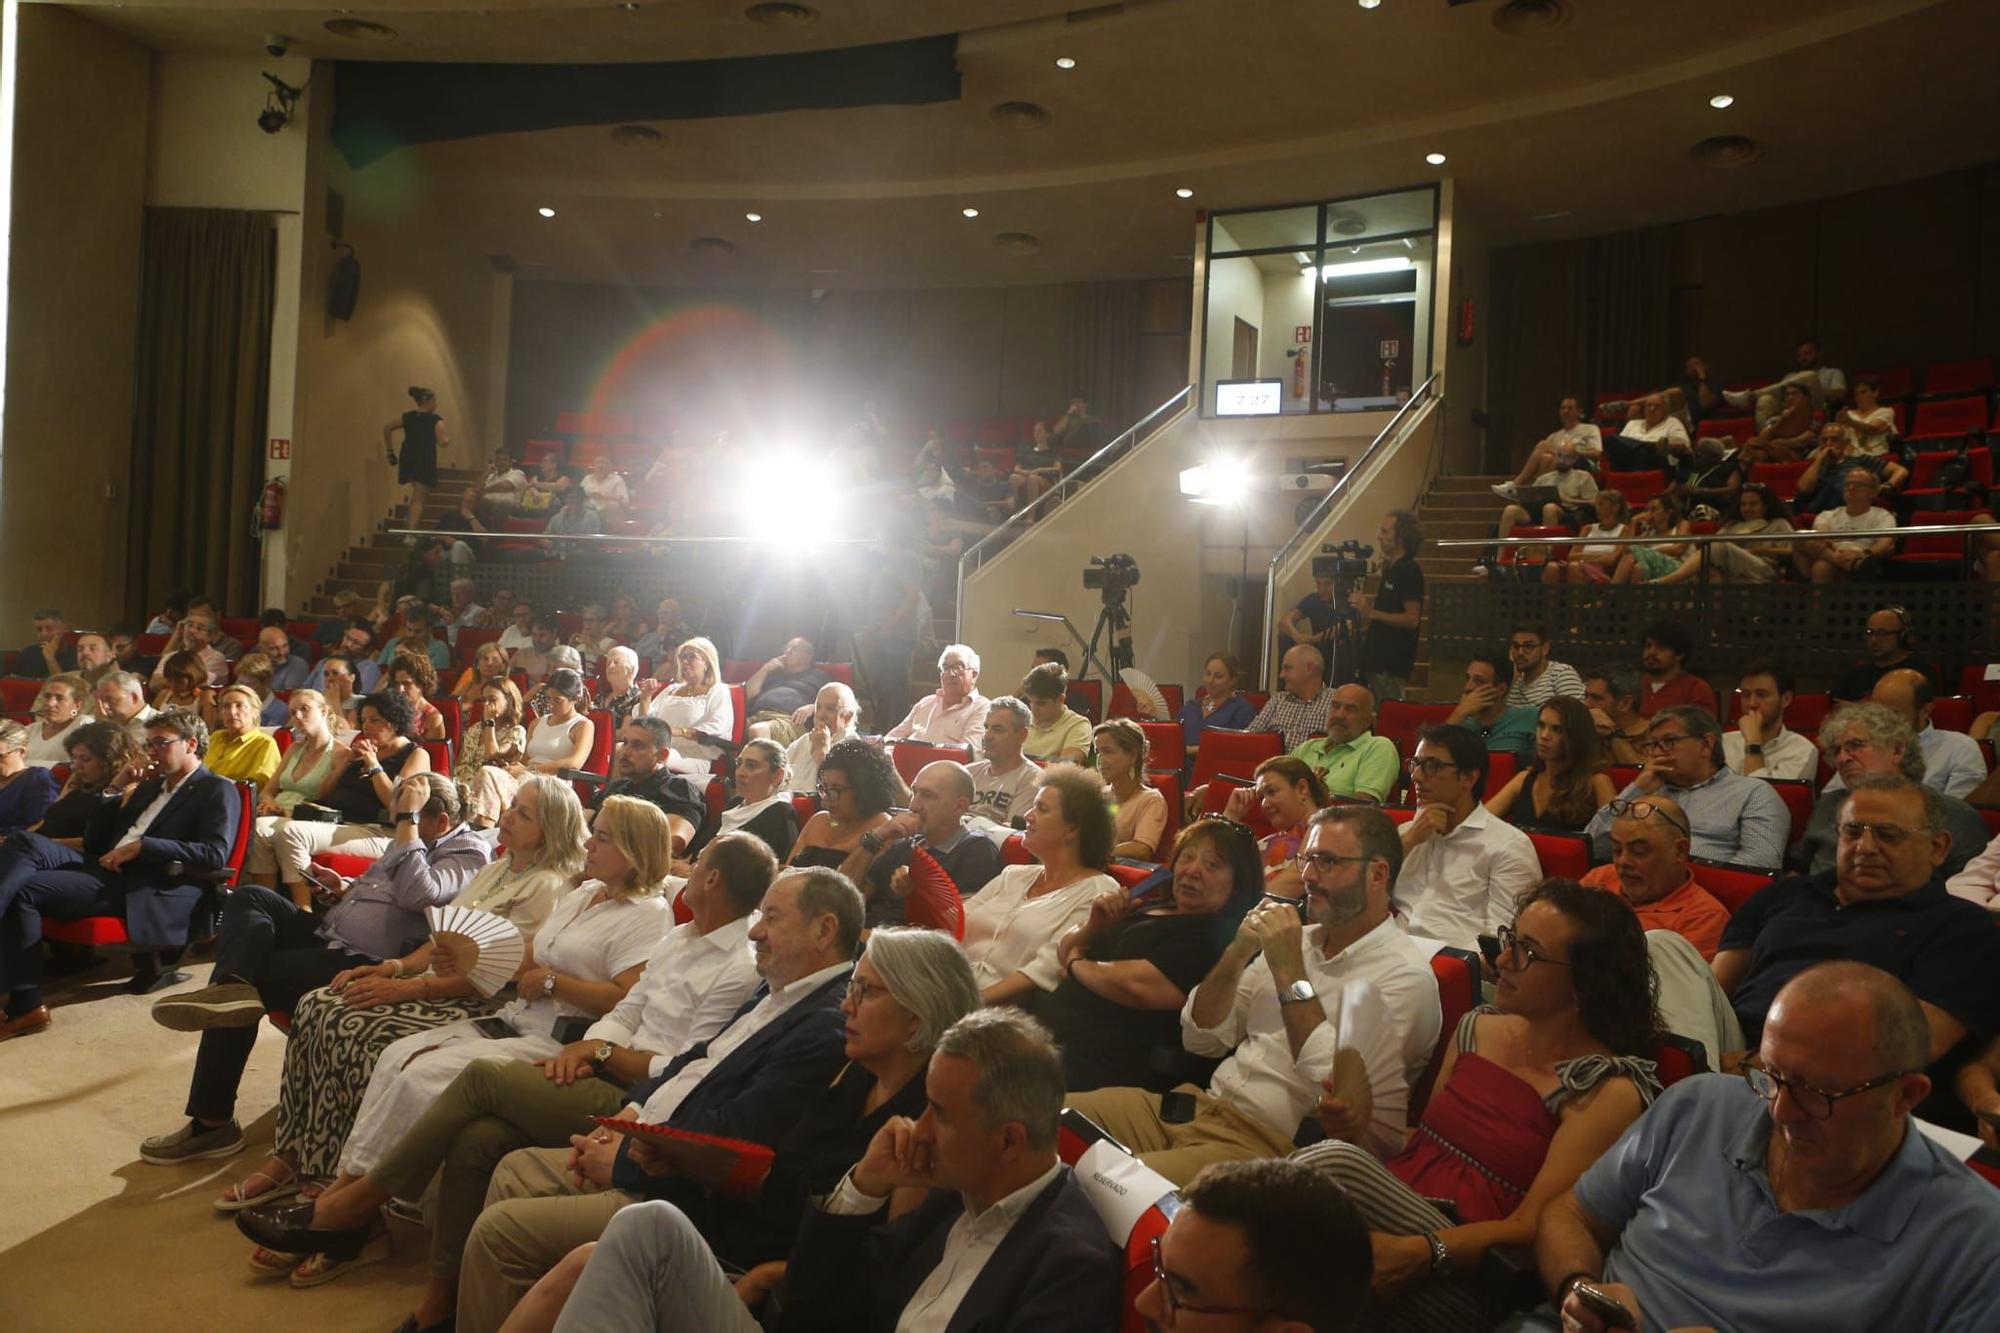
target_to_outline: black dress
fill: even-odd
[[[437,426],[441,419],[438,413],[412,410],[402,414],[404,438],[399,457],[398,482],[404,484],[419,483],[431,488],[437,486]]]
[[[1563,819],[1551,813],[1546,814],[1537,810],[1534,799],[1534,789],[1537,773],[1531,769],[1503,817],[1505,822],[1516,827],[1555,831],[1582,831],[1591,816],[1587,813],[1580,819]]]

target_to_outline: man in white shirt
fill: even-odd
[[[1400,902],[1407,910],[1407,930],[1467,950],[1477,950],[1477,936],[1513,922],[1517,897],[1541,879],[1540,861],[1528,836],[1487,811],[1480,801],[1489,752],[1476,734],[1465,728],[1450,725],[1427,728],[1409,765],[1417,811],[1399,830],[1405,859],[1399,879]]]
[[[114,670],[99,680],[93,692],[96,716],[101,721],[125,727],[135,739],[143,739],[142,728],[157,712],[146,703],[144,682],[136,674]]]
[[[499,647],[511,655],[518,650],[533,645],[532,626],[535,618],[531,604],[523,600],[515,600],[507,610],[512,618],[497,640]]]
[[[1515,625],[1509,634],[1508,652],[1515,671],[1504,702],[1507,707],[1539,707],[1557,695],[1582,699],[1585,693],[1584,682],[1574,667],[1551,659],[1551,641],[1546,627],[1537,623]]]
[[[1780,414],[1782,407],[1782,389],[1789,384],[1798,384],[1806,390],[1813,410],[1818,413],[1829,405],[1838,406],[1847,396],[1847,383],[1843,370],[1819,364],[1820,350],[1816,337],[1808,336],[1798,342],[1795,352],[1797,368],[1774,383],[1750,390],[1726,390],[1722,396],[1729,404],[1739,407],[1753,407],[1756,424],[1760,429]]]
[[[978,755],[990,701],[976,690],[981,665],[978,653],[969,646],[954,643],[943,650],[938,661],[939,689],[916,703],[902,720],[885,733],[887,740],[910,739],[941,745],[965,745]]]
[[[1736,729],[1722,736],[1725,766],[1740,775],[1772,780],[1812,780],[1817,773],[1819,749],[1810,739],[1785,727],[1785,714],[1794,699],[1794,678],[1789,668],[1771,659],[1758,659],[1747,665],[1738,684],[1744,708]]]
[[[974,785],[974,798],[967,817],[988,820],[1004,830],[1032,804],[1042,769],[1024,756],[1023,748],[1031,727],[1032,713],[1025,702],[1012,696],[1003,696],[991,701],[983,732],[983,758],[967,766]]]
[[[1605,441],[1605,458],[1609,467],[1619,470],[1644,470],[1659,467],[1690,455],[1691,443],[1685,427],[1679,418],[1669,415],[1665,395],[1653,393],[1633,402],[1632,417],[1620,425],[1617,435]]]
[[[836,681],[821,687],[812,706],[810,728],[791,742],[786,752],[790,791],[812,794],[817,788],[819,766],[832,746],[857,735],[858,702],[853,692],[846,684]]]
[[[495,451],[480,484],[480,506],[491,513],[503,516],[514,512],[518,506],[520,494],[527,486],[527,478],[524,472],[515,466],[509,452],[504,449]]]
[[[1554,468],[1559,450],[1567,446],[1578,456],[1595,459],[1602,454],[1602,434],[1595,424],[1584,420],[1580,400],[1572,395],[1563,397],[1559,405],[1560,426],[1535,446],[1520,472],[1512,481],[1493,486],[1494,493],[1512,500],[1520,487]]]
[[[1552,467],[1534,478],[1532,484],[1535,488],[1555,491],[1555,499],[1544,501],[1539,507],[1539,522],[1550,526],[1574,522],[1579,526],[1594,514],[1593,502],[1599,490],[1593,474],[1579,465],[1579,453],[1573,445],[1565,444],[1558,448]],[[1493,489],[1509,496],[1511,502],[1504,507],[1497,526],[1497,535],[1504,538],[1517,526],[1532,522],[1530,508],[1519,500],[1519,489],[1511,482]]]
[[[1428,948],[1400,930],[1390,911],[1404,857],[1392,820],[1373,806],[1334,806],[1314,814],[1297,856],[1310,930],[1290,900],[1267,900],[1247,915],[1229,946],[1182,1010],[1182,1044],[1196,1056],[1226,1056],[1206,1090],[1185,1084],[1166,1097],[1136,1088],[1107,1088],[1076,1094],[1068,1101],[1169,1180],[1184,1184],[1208,1163],[1289,1153],[1305,1119],[1319,1109],[1344,1128],[1341,1136],[1387,1158],[1404,1144],[1410,1084],[1422,1074],[1440,1035],[1441,1011]]]
[[[1880,534],[1890,533],[1898,526],[1891,510],[1874,507],[1881,483],[1872,472],[1856,467],[1843,477],[1843,507],[1820,512],[1813,521],[1813,533],[1825,535],[1822,539],[1802,539],[1793,545],[1793,561],[1801,576],[1819,584],[1871,575],[1894,548],[1894,537]]]
[[[447,629],[454,631],[461,628],[486,628],[489,622],[487,609],[475,601],[476,582],[468,577],[453,578],[449,586],[451,604],[446,622]]]

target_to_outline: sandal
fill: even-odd
[[[260,1169],[229,1186],[213,1205],[217,1212],[230,1213],[273,1202],[299,1192],[301,1183],[296,1173],[287,1168],[287,1174],[280,1178]],[[268,1184],[268,1189],[251,1191],[248,1187],[254,1182],[262,1180]]]
[[[281,1278],[293,1271],[308,1256],[275,1250],[261,1245],[254,1247],[247,1264],[252,1275],[261,1278]]]
[[[324,1252],[308,1255],[291,1270],[290,1283],[294,1288],[303,1290],[330,1282],[349,1270],[386,1259],[390,1252],[390,1239],[385,1229],[370,1237],[349,1259],[334,1259]]]

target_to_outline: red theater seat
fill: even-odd
[[[1775,878],[1771,872],[1751,868],[1734,866],[1695,859],[1690,863],[1696,882],[1726,906],[1732,915],[1741,909],[1755,894],[1771,884]]]
[[[933,762],[948,761],[964,764],[972,763],[972,753],[969,747],[933,745],[925,742],[901,740],[890,743],[890,756],[899,775],[906,784],[913,782],[922,768]]]
[[[1466,950],[1445,946],[1432,956],[1431,964],[1438,986],[1442,1014],[1439,1039],[1421,1079],[1411,1088],[1408,1113],[1409,1123],[1415,1124],[1430,1096],[1445,1054],[1463,1016],[1480,1003],[1481,973],[1478,956]]]
[[[1283,752],[1283,739],[1276,733],[1242,731],[1209,727],[1201,735],[1189,787],[1198,787],[1225,773],[1248,780],[1260,763]],[[1226,795],[1218,785],[1213,783],[1205,809],[1218,812]]]
[[[1968,359],[1930,363],[1925,370],[1922,393],[1927,398],[1958,394],[1984,393],[1991,390],[1994,384],[1995,359],[1990,355]]]

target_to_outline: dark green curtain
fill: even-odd
[[[1142,285],[1136,282],[1078,284],[1067,291],[1064,327],[1064,363],[1072,393],[1084,394],[1110,434],[1121,432],[1153,404],[1140,405]]]
[[[260,545],[252,521],[262,480],[275,262],[275,233],[270,214],[228,210],[148,208],[146,212],[136,379],[127,590],[133,615],[158,605],[170,589],[187,588],[219,598],[231,614],[252,614],[258,603]]]
[[[1661,387],[1679,376],[1668,343],[1672,280],[1668,229],[1651,228],[1604,236],[1495,250],[1492,267],[1492,352],[1489,364],[1488,470],[1511,470],[1519,465],[1529,444],[1555,427],[1557,402],[1566,393],[1583,396],[1587,415],[1598,394]]]

